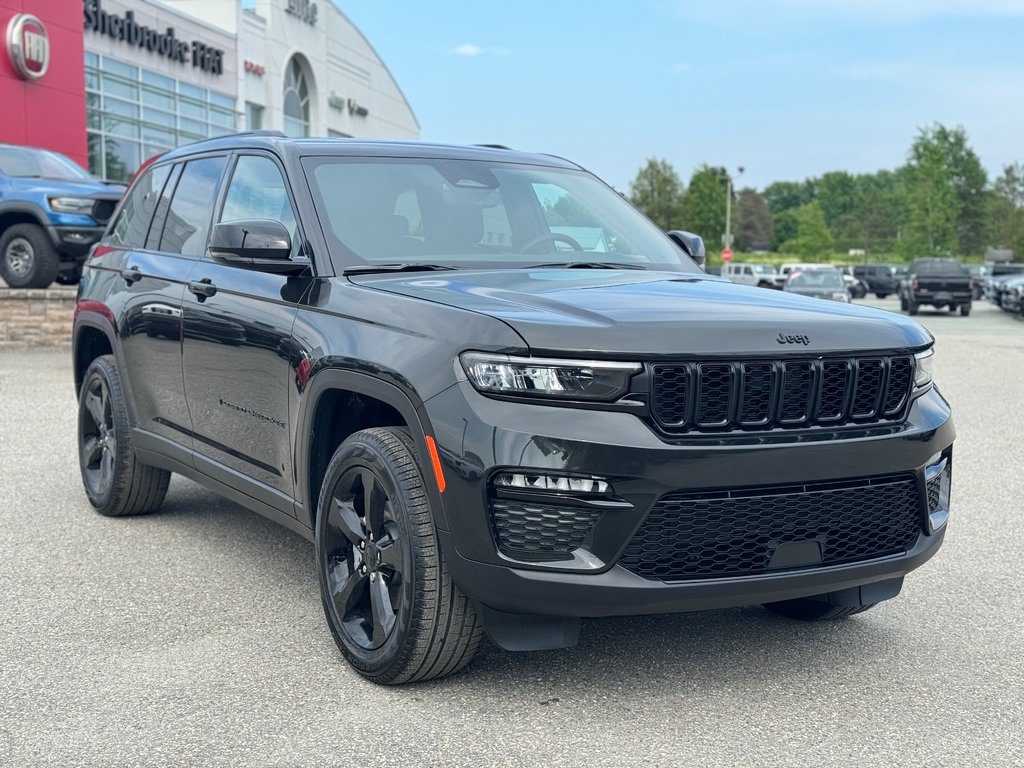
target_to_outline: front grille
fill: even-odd
[[[105,224],[111,217],[117,205],[117,200],[98,200],[93,207],[93,217],[99,224]]]
[[[899,420],[902,415],[913,387],[913,359],[909,356],[873,356],[857,358],[838,358],[765,361],[693,362],[652,365],[652,412],[661,429],[674,434],[709,431],[748,430],[875,423]]]
[[[601,510],[567,506],[558,506],[513,500],[493,499],[490,505],[490,513],[499,550],[508,556],[523,560],[554,560],[567,558],[582,545],[602,514]]]
[[[913,546],[922,528],[918,482],[912,474],[810,485],[767,487],[734,491],[667,494],[656,503],[620,558],[620,564],[642,577],[669,581],[763,574],[780,568],[798,567],[781,555],[793,544],[801,554],[800,565],[832,565],[901,553]]]

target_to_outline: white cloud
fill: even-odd
[[[451,49],[451,53],[461,56],[468,57],[477,57],[482,55],[505,56],[511,54],[508,49],[497,47],[484,47],[470,43],[464,43]]]

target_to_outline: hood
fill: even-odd
[[[61,196],[94,197],[98,199],[119,199],[126,189],[123,185],[108,184],[98,180],[69,181],[44,178],[33,178],[11,177],[8,180],[12,194],[23,195],[41,194],[49,196]]]
[[[895,313],[760,288],[736,285],[724,279],[701,275],[631,270],[592,270],[547,268],[356,276],[349,278],[358,285],[481,313],[502,320],[519,333],[533,353],[656,358],[688,355],[759,354],[796,354],[921,348],[933,339],[917,322]]]

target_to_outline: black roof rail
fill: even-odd
[[[510,150],[511,148],[505,145],[500,144],[488,143],[483,143],[481,144],[475,144],[474,146],[485,148],[497,149],[506,150]]]

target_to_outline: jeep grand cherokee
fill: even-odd
[[[88,499],[102,515],[128,515],[156,511],[175,471],[312,539],[327,624],[346,659],[365,677],[383,684],[422,680],[452,673],[469,663],[484,631],[503,649],[561,648],[576,642],[582,617],[688,611],[754,604],[803,620],[855,614],[899,593],[904,576],[938,551],[948,516],[953,428],[948,405],[931,381],[932,338],[915,321],[895,314],[743,286],[706,275],[695,262],[696,239],[661,232],[610,188],[571,161],[504,150],[348,140],[295,140],[259,133],[210,140],[169,152],[140,171],[83,274],[73,337],[81,470]]]

